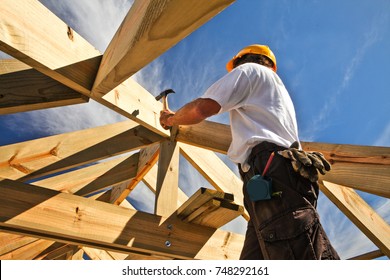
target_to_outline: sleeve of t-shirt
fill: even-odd
[[[245,72],[238,67],[234,69],[216,82],[208,88],[201,98],[209,98],[215,100],[221,107],[219,114],[239,107],[243,105],[248,94],[250,87],[250,82]]]

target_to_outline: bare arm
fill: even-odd
[[[171,111],[167,110],[161,111],[160,116],[160,123],[163,127],[167,129],[172,126],[177,125],[189,125],[196,124],[200,122],[209,117],[218,113],[221,107],[215,100],[209,99],[198,98],[188,103],[181,108],[175,113]]]

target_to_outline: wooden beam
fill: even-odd
[[[157,165],[154,165],[149,171],[143,178],[143,180],[142,180],[149,189],[155,194],[156,194],[157,179],[158,169]],[[178,189],[178,197],[177,204],[179,208],[188,198],[187,195],[179,188]]]
[[[18,248],[22,247],[26,245],[34,242],[38,240],[37,238],[31,237],[27,237],[22,235],[0,232],[0,258],[2,257],[1,256],[10,252]]]
[[[102,55],[91,45],[70,28],[43,5],[37,1],[22,0],[17,2],[10,0],[0,2],[0,49],[51,78],[89,97],[91,88],[100,64]],[[104,96],[100,95],[92,96],[94,100],[150,129],[155,132],[166,137],[170,134],[160,126],[158,118],[162,106],[161,102],[156,101],[152,95],[131,79],[130,79]],[[25,32],[25,26],[34,26],[29,32]],[[72,35],[70,40],[68,34]]]
[[[156,101],[153,96],[131,79],[127,80],[105,95],[96,91],[92,94],[90,90],[100,63],[101,55],[97,50],[37,1],[20,0],[17,4],[11,0],[0,2],[0,49],[48,76],[71,88],[92,98],[98,102],[127,117],[163,136],[168,137],[169,133],[159,125],[159,113],[162,108],[161,102]],[[149,35],[153,34],[154,39],[162,25],[167,28],[164,32],[177,30],[180,37],[185,37],[184,33],[197,27],[206,19],[211,17],[234,0],[207,1],[191,0],[193,5],[184,4],[179,0],[170,1],[158,2],[166,8],[159,18],[152,20],[153,25],[147,27]],[[157,58],[150,52],[145,52],[144,47],[141,43],[142,49],[142,55],[137,58],[138,60],[131,61],[131,65],[137,65],[139,71],[145,64],[137,62],[145,57],[151,60]],[[156,50],[161,46],[173,44],[172,38],[173,34],[167,33],[163,34]],[[175,16],[176,25],[172,24],[172,19],[167,18],[173,12],[180,11],[180,16]],[[138,18],[145,23],[151,20],[149,12],[145,18]],[[24,32],[25,26],[35,26],[28,33]],[[152,1],[149,7],[153,10],[156,3]],[[137,1],[142,5],[149,2]]]
[[[232,140],[231,131],[229,125],[213,122],[208,121],[204,121],[198,124],[189,126],[179,126],[178,131],[176,136],[176,140],[185,143],[195,146],[203,148],[224,154],[226,154]]]
[[[119,158],[81,169],[34,182],[35,185],[68,193],[75,193],[78,195],[85,195],[94,192],[115,182],[123,180],[122,176],[134,176],[136,175],[136,168],[138,161],[138,153],[125,158]],[[0,256],[9,253],[6,257],[13,257],[20,254],[20,247],[30,243],[39,241],[37,238],[1,232],[0,235]],[[55,248],[45,252],[34,252],[34,259],[56,258],[65,248],[61,249]],[[31,247],[37,249],[44,248],[48,248],[59,245],[50,241],[45,242],[50,242],[49,247],[35,246]],[[120,205],[123,207],[132,207],[125,199]],[[67,245],[59,244],[61,248]],[[43,244],[40,242],[37,244]]]
[[[345,214],[368,238],[385,254],[390,258],[390,226],[352,189],[350,188],[325,181],[323,181],[321,185],[321,191]]]
[[[136,169],[138,162],[138,153],[131,156],[119,158],[63,174],[34,182],[35,185],[68,193],[75,193],[78,195],[86,195],[99,190],[112,184],[125,180],[136,175]],[[43,243],[35,238],[26,236],[14,235],[6,233],[0,233],[0,255],[8,253],[6,257],[10,257],[27,258],[27,255],[20,255],[23,250],[19,248],[31,242],[38,242],[39,245],[31,245],[28,250],[38,250],[44,248],[45,249],[55,244],[50,241],[45,241],[51,243],[44,247],[43,247]],[[30,258],[45,254],[43,253],[35,252]],[[48,252],[46,255],[40,258],[53,257],[54,255]],[[56,254],[60,252],[56,250]]]
[[[41,252],[48,248],[55,243],[54,241],[50,241],[42,239],[41,239],[28,244],[27,244],[7,253],[0,256],[0,260],[31,260],[38,256]]]
[[[111,203],[118,205],[122,203],[130,193],[148,172],[157,161],[158,159],[159,149],[160,143],[156,143],[140,150],[139,155],[139,159],[137,165],[137,169],[136,173],[130,181],[126,186],[122,184],[117,187],[113,187],[111,195],[110,202]]]
[[[179,148],[176,142],[172,141],[165,141],[160,144],[160,152],[158,164],[158,170],[156,190],[155,203],[155,214],[166,217],[168,217],[177,209],[178,197],[179,165]]]
[[[35,178],[55,172],[78,166],[141,148],[153,143],[162,140],[160,136],[142,127],[131,121],[127,121],[80,131],[67,133],[0,147],[0,177],[5,178],[24,180]]]
[[[26,65],[16,60],[0,60],[0,67],[0,114],[7,114],[55,107],[83,103],[87,102],[89,98],[58,82],[30,67],[30,69],[25,69]],[[16,70],[14,72],[4,73],[8,69]],[[6,66],[1,66],[3,63]]]
[[[353,163],[335,162],[332,166],[332,170],[324,176],[320,176],[320,179],[333,182],[334,183],[342,184],[352,188],[373,194],[388,198],[390,198],[390,165],[381,165]]]
[[[318,151],[324,154],[327,159],[332,163],[333,170],[320,178],[377,195],[390,198],[390,190],[388,187],[390,184],[390,147],[380,147],[355,145],[333,144],[310,142],[302,142],[303,149],[309,151]],[[179,130],[176,139],[178,141],[224,154],[226,154],[231,142],[231,136],[230,127],[227,125],[206,121],[201,122],[203,123],[191,126],[179,126]]]
[[[101,57],[100,53],[78,35],[52,13],[37,1],[22,0],[16,4],[12,1],[8,0],[0,2],[0,49],[32,67],[51,78],[89,97],[91,88],[99,66]],[[156,101],[152,95],[131,79],[128,80],[104,96],[96,94],[92,96],[94,100],[150,129],[155,132],[166,137],[170,134],[160,126],[158,118],[162,107],[161,102]],[[70,43],[66,42],[69,38],[67,32],[72,32],[74,40]],[[28,33],[24,32],[24,26],[35,26]],[[26,42],[34,42],[39,40],[39,44],[25,46]],[[45,41],[46,37],[50,39],[55,38],[55,42]],[[41,30],[47,30],[44,35]],[[39,47],[44,42],[44,48]],[[15,37],[14,41],[10,39]]]
[[[233,196],[225,193],[207,189],[205,188],[201,188],[192,196],[177,210],[177,214],[183,221],[197,224],[215,228],[219,228],[229,222],[241,215],[245,207],[232,203]]]
[[[48,76],[83,94],[89,95],[101,58],[101,54],[92,46],[42,4],[38,1],[24,0],[17,1],[9,0],[2,0],[0,3],[0,50],[27,64]],[[68,67],[76,63],[77,67]],[[26,32],[26,27],[30,27],[28,32]]]
[[[160,1],[148,0],[135,0],[132,6],[105,52],[94,84],[93,90],[100,94],[104,94],[110,91],[180,41],[217,14],[231,4],[235,0],[189,0],[185,1],[179,0],[164,0]]]
[[[70,260],[74,253],[78,251],[78,246],[74,245],[62,244],[57,242],[43,251],[36,257],[35,256],[34,260]]]
[[[1,59],[0,62],[0,75],[9,74],[26,70],[30,70],[33,68],[28,65],[18,60],[14,59]]]
[[[388,198],[390,198],[390,147],[365,146],[341,144],[333,144],[309,142],[305,142],[301,144],[305,150],[316,150],[322,152],[332,165],[332,171],[321,177],[323,180],[333,182],[337,184],[345,185],[359,190]]]
[[[159,118],[160,112],[163,108],[161,102],[155,100],[154,96],[137,83],[132,78],[131,77],[113,90],[103,96],[92,93],[91,98],[118,113],[134,121],[156,133],[168,138],[169,136],[169,131],[162,128],[159,122]]]
[[[103,189],[129,180],[136,177],[139,153],[128,156],[115,158],[111,160],[96,164],[58,175],[33,182],[35,185],[63,192],[77,194],[75,195],[85,196],[95,192],[103,190]]]
[[[75,253],[74,253],[71,259],[74,260],[83,260],[84,251],[81,249],[80,249]]]
[[[383,252],[379,251],[381,250],[376,250],[371,252],[370,252],[353,257],[348,259],[349,260],[370,260],[378,258],[384,256]]]
[[[204,204],[213,199],[225,200],[230,202],[234,201],[234,197],[231,193],[226,193],[202,187],[197,190],[186,202],[177,209],[177,214],[179,218],[183,219],[190,215],[192,212],[200,207]]]
[[[182,222],[174,215],[162,222],[161,216],[144,213],[77,196],[9,180],[2,180],[0,184],[0,230],[23,234],[56,240],[65,243],[90,246],[98,248],[126,253],[139,252],[156,254],[188,259],[196,258],[205,259],[238,259],[243,240],[243,236],[206,227]]]
[[[242,189],[243,183],[241,179],[236,176],[233,172],[216,154],[211,151],[197,147],[191,146],[180,142],[181,153],[203,176],[216,190],[228,193],[232,193],[234,196],[234,202],[239,205],[243,205],[243,196]],[[249,220],[249,215],[246,209],[243,213],[243,217],[247,220]]]

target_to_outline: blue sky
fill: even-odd
[[[300,138],[304,141],[365,145],[390,146],[390,78],[390,0],[332,0],[324,1],[294,0],[238,0],[210,21],[137,73],[134,78],[154,95],[167,88],[173,88],[176,92],[169,101],[171,109],[175,110],[200,95],[215,81],[226,73],[225,63],[244,46],[255,43],[268,44],[275,53],[278,63],[278,73],[284,82],[296,106]],[[92,101],[87,104],[0,116],[0,146],[35,138],[121,121],[123,117]],[[98,49],[103,52],[129,9],[132,1],[118,0],[92,1],[82,0],[60,1],[42,0],[43,3]],[[324,227],[342,258],[348,258],[377,249],[323,194],[318,207]],[[188,176],[180,175],[180,185],[192,186],[184,191],[189,195],[199,187],[209,185],[186,161],[181,160],[182,174],[192,174]],[[383,217],[390,223],[390,200],[359,193]],[[150,194],[145,201],[145,187],[139,186],[129,199],[142,211],[152,211],[153,198]],[[225,227],[236,232],[243,233],[245,228],[244,222],[239,219]],[[228,124],[228,115],[222,114],[210,119]],[[222,154],[222,159],[236,172],[235,166]]]

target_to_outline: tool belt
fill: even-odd
[[[296,140],[289,148],[282,147],[276,144],[268,142],[263,142],[257,145],[252,149],[249,159],[259,153],[263,151],[275,152],[281,156],[289,160],[291,163],[293,170],[298,173],[303,177],[309,180],[313,183],[318,181],[319,177],[318,172],[324,175],[331,170],[331,166],[322,153],[315,151],[309,151],[299,150],[299,144]]]

